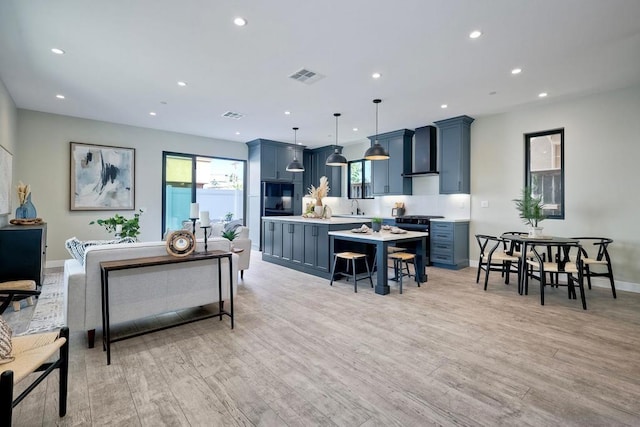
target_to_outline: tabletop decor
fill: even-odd
[[[96,220],[89,223],[90,225],[97,224],[104,227],[107,232],[116,234],[120,237],[132,237],[137,239],[137,237],[140,233],[140,228],[139,219],[144,210],[140,209],[139,212],[135,213],[133,218],[128,219],[118,213],[109,218]]]
[[[382,218],[378,217],[374,217],[371,219],[372,225],[372,229],[374,232],[378,232],[381,230],[382,224]]]
[[[196,245],[194,234],[187,230],[178,230],[170,233],[166,240],[166,249],[169,254],[176,257],[185,257],[194,252]]]
[[[547,217],[544,213],[544,205],[542,201],[542,196],[534,196],[530,187],[524,187],[522,190],[522,194],[520,199],[513,199],[514,202],[519,213],[519,217],[523,220],[524,223],[530,226],[529,237],[536,237],[541,236],[543,228],[538,226],[539,222],[543,221]]]
[[[19,182],[19,184],[17,187],[17,193],[20,206],[16,210],[16,215],[15,215],[17,219],[30,219],[37,218],[37,212],[35,207],[31,201],[31,194],[30,185]]]
[[[71,142],[70,199],[70,210],[134,210],[134,205],[135,149],[131,148],[115,147]]]
[[[314,212],[317,217],[323,217],[324,209],[322,203],[322,198],[326,197],[330,190],[327,176],[322,176],[320,179],[320,183],[318,187],[314,187],[313,184],[309,189],[309,197],[315,200],[315,207]]]

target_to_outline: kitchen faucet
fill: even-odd
[[[356,215],[360,215],[361,214],[359,206],[359,203],[357,199],[352,199],[351,206],[351,213],[354,214],[353,207],[354,201],[356,205],[356,209],[355,213]]]

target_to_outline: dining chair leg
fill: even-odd
[[[540,275],[540,291],[541,301],[541,305],[544,305],[544,295],[545,279],[545,275],[544,275],[541,270]]]
[[[612,292],[614,299],[617,298],[612,269],[610,262],[607,264],[608,274],[610,281]]]
[[[585,265],[585,270],[587,278],[588,285],[588,289],[590,290],[592,289],[591,282],[591,274],[589,265]]]
[[[482,262],[482,259],[480,259],[478,266],[477,272],[476,283],[479,283],[480,274]]]

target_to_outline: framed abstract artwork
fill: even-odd
[[[4,147],[0,146],[0,214],[6,214],[10,213],[11,205],[11,193],[12,171],[12,156]]]
[[[71,142],[70,181],[70,210],[133,210],[135,206],[134,182],[135,174],[135,149]]]

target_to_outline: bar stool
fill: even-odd
[[[358,280],[356,273],[356,260],[363,260],[367,271],[367,275],[360,277],[360,280],[367,278],[369,279],[372,289],[373,287],[373,283],[371,274],[365,254],[353,252],[341,252],[334,254],[334,260],[331,271],[331,277],[330,286],[333,286],[334,276],[336,274],[344,276],[348,278],[352,276],[354,283],[354,292],[357,293],[357,281]],[[338,259],[342,259],[346,261],[346,266],[347,268],[346,272],[335,272],[335,270]],[[351,275],[348,271],[349,269],[349,261],[351,261],[352,271]]]
[[[393,260],[394,266],[395,275],[399,280],[399,291],[401,295],[403,291],[403,276],[411,277],[412,276],[409,269],[409,261],[415,264],[415,254],[411,253],[403,252],[396,252],[388,255],[389,259]],[[416,280],[418,287],[420,287],[420,283],[415,273],[413,276]],[[406,274],[404,271],[406,267]],[[404,269],[403,266],[403,261],[404,263]]]
[[[390,254],[398,252],[402,252],[406,250],[406,248],[399,247],[395,246],[388,246],[387,250],[389,255]],[[377,250],[374,254],[374,260],[373,264],[371,268],[371,272],[375,270],[377,265]]]

